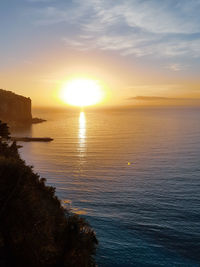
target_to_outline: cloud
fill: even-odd
[[[53,7],[49,6],[44,8],[38,9],[36,10],[35,14],[37,17],[36,21],[35,19],[35,24],[38,25],[49,25],[56,24],[62,22],[68,22],[69,18],[69,15],[65,12],[67,11],[60,10],[55,7]]]
[[[46,3],[56,1],[54,0],[27,0],[28,2],[37,3]]]
[[[131,97],[126,100],[135,100],[150,101],[162,101],[177,100],[187,100],[187,98],[171,98],[167,97],[153,96],[134,96],[136,97]]]
[[[172,64],[168,64],[166,67],[166,69],[176,72],[182,71],[187,69],[188,67],[188,65],[184,65],[179,63],[170,63]]]
[[[166,38],[162,40],[159,36],[151,36],[148,34],[133,34],[123,35],[110,33],[108,34],[104,33],[95,36],[87,33],[87,38],[84,37],[84,35],[78,36],[75,38],[71,38],[67,37],[63,38],[64,42],[69,46],[79,49],[86,50],[95,49],[99,49],[105,51],[119,51],[120,55],[126,56],[133,55],[137,57],[152,56],[155,58],[165,57],[163,58],[173,58],[175,57],[180,58],[184,57],[199,58],[200,56],[200,40],[192,40],[194,41],[186,40],[184,41],[179,39],[179,38],[171,40]],[[175,69],[175,68],[182,70],[182,67],[177,64],[168,66],[168,68]]]
[[[200,1],[189,1],[184,0],[174,1],[169,0],[165,1],[160,1],[156,0],[146,1],[131,0],[126,2],[124,6],[124,16],[126,20],[128,25],[132,26],[136,25],[141,28],[143,28],[150,32],[159,33],[179,33],[188,34],[199,32],[199,18],[195,18],[195,15],[191,20],[191,14],[189,10],[193,12],[194,16],[196,12],[196,8],[199,9],[200,7]]]
[[[138,96],[134,97],[131,97],[126,100],[133,101],[134,101],[135,104],[140,103],[152,105],[200,105],[200,99],[198,98],[172,98],[168,97],[152,96]]]
[[[60,0],[53,6],[46,6],[45,8],[37,10],[37,16],[36,21],[37,25],[46,25],[64,23],[71,25],[72,29],[76,29],[75,34],[72,35],[67,32],[63,35],[62,40],[69,46],[81,50],[99,49],[105,51],[117,51],[123,56],[132,55],[139,57],[147,56],[160,57],[187,57],[200,58],[200,17],[198,13],[200,8],[200,0],[168,0],[164,1],[152,0],[147,1],[143,0],[123,0],[119,1],[111,0],[72,0],[69,5]],[[178,66],[173,68],[178,69]]]

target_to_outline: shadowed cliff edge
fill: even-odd
[[[20,95],[18,95],[10,91],[5,91],[7,90],[0,89],[0,119],[5,122],[6,122],[10,125],[17,124],[17,125],[32,124],[45,122],[46,120],[39,118],[32,118],[31,103],[31,99]]]
[[[13,92],[0,89],[0,120],[4,121],[5,122],[14,129],[15,128],[23,127],[27,127],[31,125],[32,124],[36,124],[41,123],[46,121],[46,120],[39,118],[32,118],[32,108],[31,99],[14,93]],[[11,137],[12,142],[13,141],[30,142],[48,142],[53,141],[53,139],[49,137]]]
[[[0,266],[29,266],[33,267],[46,266],[81,266],[95,266],[94,257],[97,244],[98,243],[94,232],[86,221],[81,217],[72,214],[61,206],[59,199],[55,195],[55,188],[45,185],[45,179],[34,173],[31,167],[26,165],[24,161],[20,158],[16,142],[10,141],[9,129],[7,124],[0,122]]]

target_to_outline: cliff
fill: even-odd
[[[7,122],[30,123],[32,122],[31,105],[31,99],[20,95],[18,95],[10,91],[5,91],[7,90],[0,89],[0,120]]]
[[[94,256],[98,242],[96,238],[95,233],[88,223],[82,218],[76,215],[71,214],[69,210],[65,210],[62,206],[60,201],[55,194],[55,188],[45,185],[45,179],[34,173],[32,168],[26,165],[19,155],[16,143],[10,145],[10,141],[6,142],[0,140],[0,267],[10,266],[15,267],[53,267],[57,266],[64,267],[95,267]],[[0,122],[0,136],[9,137],[5,132],[6,125]]]

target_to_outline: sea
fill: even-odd
[[[200,108],[190,107],[139,107],[141,108],[125,109],[74,110],[62,109],[34,109],[33,115],[47,120],[46,122],[14,130],[15,136],[52,137],[53,141],[48,143],[40,142],[21,143],[20,154],[27,164],[32,166],[36,172],[47,179],[47,184],[56,188],[56,194],[61,200],[63,205],[86,219],[95,230],[99,243],[96,255],[97,265],[101,267],[158,266],[170,266],[192,267],[200,266]]]

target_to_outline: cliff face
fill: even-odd
[[[15,122],[30,123],[32,122],[31,105],[31,99],[16,94],[10,91],[8,91],[0,89],[0,120],[4,121],[5,122]]]

